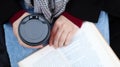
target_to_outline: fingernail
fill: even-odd
[[[50,39],[49,44],[52,45],[52,41]]]
[[[52,44],[49,44],[49,46],[52,46]]]
[[[57,48],[57,45],[54,45],[54,48]]]

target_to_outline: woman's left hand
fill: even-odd
[[[49,43],[49,44],[54,46],[55,48],[62,47],[68,45],[71,41],[72,38],[76,32],[79,28],[78,26],[73,23],[68,19],[64,16],[62,14],[55,22],[55,23],[52,29],[50,38]]]

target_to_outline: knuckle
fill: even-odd
[[[57,22],[56,20],[55,25],[59,25],[58,20]]]
[[[56,21],[55,24],[55,26],[60,26],[62,24],[60,22]]]

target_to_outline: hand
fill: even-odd
[[[49,44],[54,46],[55,48],[65,46],[69,44],[72,38],[76,32],[79,28],[79,27],[72,23],[72,22],[62,15],[56,20],[56,21],[51,32],[51,34]]]
[[[27,13],[26,11],[22,16],[13,23],[13,32],[17,38],[20,45],[21,45],[28,48],[42,48],[43,46],[42,45],[36,46],[30,46],[26,44],[21,40],[19,35],[18,32],[18,27],[20,23],[21,20],[25,17],[31,14]]]

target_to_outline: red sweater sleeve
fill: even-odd
[[[76,25],[79,27],[83,26],[82,25],[83,20],[77,18],[71,15],[67,12],[64,12],[61,14],[71,21]]]
[[[63,12],[62,15],[69,19],[71,21],[76,25],[79,27],[83,26],[82,25],[83,20],[77,18],[73,16],[66,12]],[[10,18],[10,21],[12,25],[19,17],[21,17],[26,11],[25,10],[21,10],[19,11]]]
[[[21,10],[19,11],[13,15],[10,19],[10,23],[12,24],[19,18],[26,12],[25,10]]]

